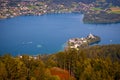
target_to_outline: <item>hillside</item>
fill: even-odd
[[[101,0],[9,0],[10,2],[15,2],[28,1],[40,1],[45,2],[58,3],[63,3],[67,4],[68,2],[68,4],[72,2],[80,2],[87,3],[88,4],[94,2],[99,1]],[[102,0],[108,3],[111,3],[115,6],[120,6],[120,0]],[[4,0],[4,1],[8,1],[8,0]]]
[[[86,48],[81,48],[79,51],[72,49],[66,51],[60,52],[54,54],[48,55],[40,55],[36,56],[22,55],[17,57],[9,56],[11,55],[6,55],[0,56],[0,80],[40,80],[80,80],[119,80],[120,78],[120,46],[119,44],[117,45],[109,45],[93,46]],[[66,75],[63,75],[64,74]]]
[[[97,24],[104,23],[102,24],[106,23],[104,24],[109,23],[119,23],[120,21],[120,14],[112,13],[101,12],[99,13],[94,13],[84,14],[83,22],[86,23],[95,23]]]

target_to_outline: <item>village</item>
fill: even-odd
[[[68,5],[67,3],[52,3],[44,1],[30,0],[15,1],[5,0],[0,0],[0,16],[1,20],[3,18],[8,18],[24,15],[41,15],[51,13],[69,13],[73,12],[82,13],[91,13],[96,11],[94,10],[92,10],[96,7],[96,3],[85,4],[85,3],[80,2],[76,3],[78,2],[73,2]],[[107,6],[108,6],[107,2],[106,5]]]
[[[67,48],[69,48],[79,50],[79,48],[83,48],[88,46],[92,44],[94,44],[100,42],[101,39],[99,39],[101,38],[90,33],[87,37],[83,38],[73,38],[68,40],[67,44]]]

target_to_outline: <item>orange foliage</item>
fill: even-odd
[[[56,67],[54,67],[50,69],[51,74],[53,75],[60,76],[58,77],[62,80],[76,80],[71,76],[70,76],[69,72],[67,70],[63,70],[63,69]]]
[[[120,8],[114,7],[110,8],[112,11],[120,11]]]

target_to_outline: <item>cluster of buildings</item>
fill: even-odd
[[[95,7],[95,5],[91,3],[92,4],[85,4],[81,2],[77,3],[78,2],[72,2],[72,3],[68,5],[67,3],[56,3],[58,4],[54,3],[50,3],[47,1],[30,0],[23,0],[21,1],[17,0],[19,1],[15,0],[17,1],[5,0],[0,0],[0,18],[6,18],[18,16],[23,15],[40,15],[50,13],[64,13],[79,12],[89,12],[91,8]]]
[[[92,4],[87,4],[80,2],[76,4],[78,5],[77,6],[75,10],[76,12],[80,12],[84,13],[89,12],[92,7],[93,9],[95,5],[91,3]]]
[[[23,59],[21,58],[25,58],[29,60],[33,60],[31,59],[37,60],[41,59],[41,56],[39,55],[33,56],[23,55],[19,55],[18,58]]]
[[[13,1],[13,2],[9,0],[0,0],[0,18],[7,18],[23,15],[40,15],[50,13],[67,13],[72,11],[73,9],[70,8],[72,7],[68,7],[63,4],[57,4],[53,3],[51,4],[44,1],[40,2],[42,1],[37,1],[33,0],[29,1],[31,0],[26,1],[28,0],[18,1],[19,2],[15,1],[17,2]]]
[[[95,43],[101,40],[100,39],[99,37],[92,34],[89,34],[87,37],[83,38],[75,38],[69,39],[69,41],[67,43],[67,47],[70,48],[79,50],[79,48],[80,48],[83,47],[81,48],[88,46],[92,43]]]
[[[23,15],[41,15],[46,13],[48,11],[46,11],[48,7],[46,4],[47,3],[35,1],[30,2],[32,1],[27,2],[29,1],[16,2],[12,1],[14,2],[10,2],[9,0],[4,0],[6,1],[0,1],[0,18],[6,18],[18,16]]]

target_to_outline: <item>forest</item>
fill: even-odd
[[[84,23],[97,23],[95,24],[99,23],[97,24],[103,23],[101,24],[115,23],[119,23],[120,21],[120,12],[114,13],[101,12],[99,13],[96,14],[96,13],[89,14],[91,13],[87,14],[84,14],[84,18],[83,19]]]
[[[73,49],[69,49],[64,51],[55,53],[56,54],[51,54],[32,56],[27,55],[13,56],[9,54],[1,55],[0,58],[0,80],[120,80],[120,46],[119,44],[115,44],[113,45],[96,45],[85,48],[82,48],[78,50]]]

